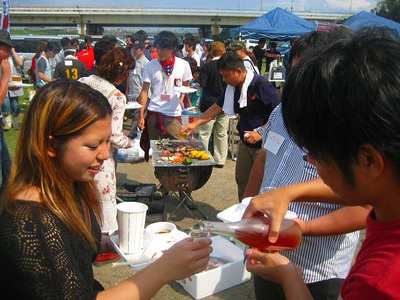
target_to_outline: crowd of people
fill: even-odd
[[[79,52],[75,41],[64,38],[59,53],[51,43],[40,44],[30,72],[35,81],[36,93],[26,111],[12,168],[1,130],[2,195],[0,205],[0,250],[3,255],[0,266],[13,274],[2,282],[4,288],[20,298],[39,299],[149,299],[165,284],[205,270],[212,249],[208,238],[186,239],[173,246],[158,260],[125,281],[105,291],[94,278],[91,263],[109,261],[115,258],[110,252],[109,235],[118,230],[116,215],[116,177],[113,150],[132,147],[134,139],[140,135],[140,146],[148,153],[151,140],[163,138],[180,139],[192,134],[197,135],[207,149],[212,145],[216,167],[223,168],[227,155],[227,129],[230,117],[236,117],[240,140],[235,175],[239,200],[253,196],[243,218],[265,213],[272,219],[268,238],[272,243],[277,240],[282,219],[288,209],[296,213],[303,235],[299,249],[277,253],[263,253],[255,249],[246,250],[246,266],[253,274],[256,299],[338,299],[339,295],[344,299],[400,299],[398,286],[400,255],[399,155],[400,147],[400,40],[385,30],[371,29],[355,33],[341,27],[328,32],[314,32],[293,40],[285,86],[281,92],[262,75],[263,59],[269,64],[279,56],[275,44],[266,52],[264,38],[251,53],[242,41],[222,42],[200,45],[192,35],[186,35],[181,46],[176,35],[168,31],[159,32],[151,47],[143,30],[127,38],[127,49],[119,47],[115,38],[106,36],[94,44],[88,37]],[[0,100],[4,102],[18,96],[8,88],[13,65],[21,65],[7,32],[0,30]],[[126,102],[137,102],[141,107],[134,115],[135,121],[129,134],[123,131]],[[188,124],[182,125],[182,109],[196,105],[201,113]],[[202,92],[189,96],[176,88],[195,85]],[[360,233],[365,227],[366,237],[353,265]]]

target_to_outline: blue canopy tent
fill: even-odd
[[[257,39],[263,37],[276,40],[286,40],[294,38],[316,30],[317,25],[314,23],[303,19],[281,8],[276,8],[271,11],[256,19],[238,28],[241,37]]]
[[[397,32],[400,35],[400,23],[395,22],[391,20],[369,13],[365,11],[361,11],[361,12],[351,17],[342,24],[346,25],[354,31],[357,31],[365,27],[386,27]]]

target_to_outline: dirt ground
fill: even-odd
[[[211,176],[207,183],[200,189],[192,193],[192,196],[198,206],[206,215],[211,220],[215,220],[218,212],[238,202],[237,196],[237,192],[234,173],[235,165],[234,161],[228,160],[224,169],[214,168]],[[135,164],[118,164],[117,172],[118,184],[126,182],[135,181],[142,183],[156,183],[158,182],[154,175],[154,170],[151,163],[142,162]],[[94,267],[95,278],[100,281],[105,288],[110,287],[127,278],[134,274],[134,270],[128,266],[113,267],[110,264],[96,267]],[[226,290],[204,299],[224,299],[228,300],[239,299],[255,299],[252,280],[241,285]],[[173,283],[162,288],[153,299],[160,300],[167,300],[192,299],[188,293],[177,283]],[[171,220],[182,230],[190,229],[192,225],[198,222],[198,218],[190,216],[182,207]],[[162,215],[149,215],[147,222],[161,221]],[[167,205],[167,210],[172,211],[177,203],[174,199],[169,199]]]

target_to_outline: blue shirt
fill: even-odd
[[[318,178],[318,174],[314,166],[303,160],[304,152],[295,143],[289,135],[285,127],[280,104],[279,104],[271,114],[266,126],[263,131],[263,147],[267,152],[263,179],[260,193],[279,187],[307,181]],[[303,269],[305,283],[311,283],[336,278],[345,278],[349,271],[359,237],[359,231],[347,234],[327,236],[304,236],[300,247],[294,251],[287,251],[283,253],[292,261]],[[300,219],[305,220],[311,220],[330,213],[342,207],[341,205],[319,202],[294,202],[290,204],[289,209],[297,214]],[[268,141],[268,136],[275,136],[275,140],[281,141],[273,146]]]

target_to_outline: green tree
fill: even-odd
[[[400,22],[400,0],[380,0],[377,5],[376,9],[374,9],[374,12],[378,15],[395,21]]]

